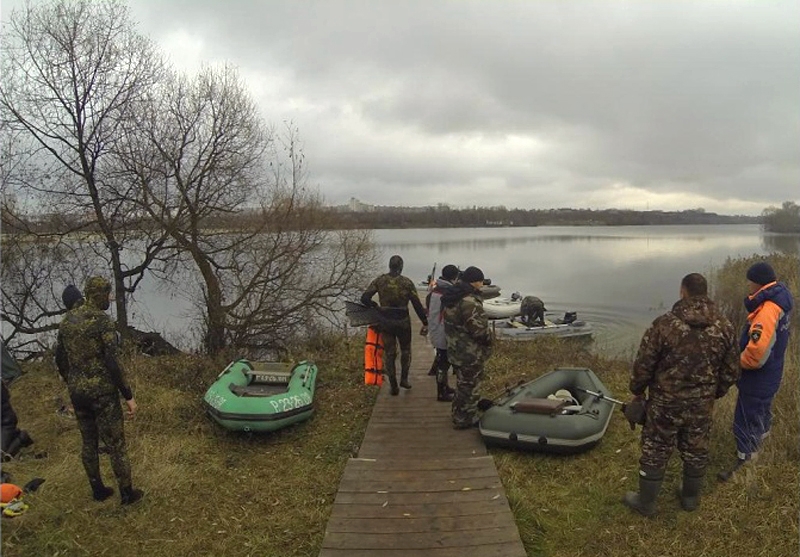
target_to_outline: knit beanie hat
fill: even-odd
[[[459,270],[457,266],[451,264],[447,264],[442,269],[442,278],[449,281],[454,281],[458,278]]]
[[[484,275],[481,269],[477,268],[479,267],[470,266],[461,273],[461,280],[468,283],[479,282],[484,282]]]
[[[62,300],[67,310],[71,310],[79,300],[83,299],[83,295],[81,293],[75,285],[69,284],[64,290],[62,294]]]
[[[748,270],[746,275],[747,279],[759,285],[763,285],[768,284],[777,280],[776,275],[772,267],[766,262],[761,261],[751,266]]]

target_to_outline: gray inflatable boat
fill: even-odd
[[[511,389],[484,412],[479,425],[481,435],[485,444],[540,452],[570,454],[582,452],[596,445],[604,436],[614,408],[610,393],[593,371],[587,368],[557,368],[534,380]]]

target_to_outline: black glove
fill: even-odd
[[[634,397],[631,401],[622,405],[622,411],[630,425],[631,430],[635,430],[636,425],[644,425],[646,416],[646,400],[641,397]]]
[[[423,325],[420,330],[419,334],[422,336],[427,336],[428,332],[428,327],[427,325]]]

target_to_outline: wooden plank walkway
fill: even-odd
[[[344,471],[323,540],[320,557],[525,557],[525,551],[492,457],[488,455],[477,430],[453,430],[449,404],[436,401],[435,379],[427,375],[433,358],[433,350],[424,337],[418,336],[419,322],[414,324],[413,354],[410,378],[412,390],[400,389],[400,396],[389,396],[388,380],[382,386],[357,457],[349,460]]]

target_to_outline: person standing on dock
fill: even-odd
[[[448,372],[451,366],[448,357],[446,332],[442,312],[442,296],[453,288],[459,274],[458,266],[450,264],[443,267],[441,276],[437,280],[435,286],[428,296],[428,318],[429,328],[428,339],[437,352],[434,362],[436,369],[437,391],[437,401],[450,402],[454,399],[454,391],[448,386]]]
[[[681,280],[680,298],[667,313],[655,319],[644,334],[632,368],[629,386],[635,402],[640,403],[647,391],[646,415],[641,437],[641,451],[638,492],[628,492],[623,499],[624,504],[646,517],[656,514],[656,500],[662,484],[667,464],[676,444],[683,460],[683,479],[679,494],[682,508],[690,512],[698,507],[702,482],[709,458],[710,431],[714,401],[726,394],[738,377],[739,369],[735,330],[731,323],[717,308],[707,294],[707,281],[700,273],[690,273]]]
[[[477,390],[484,373],[484,366],[492,351],[492,335],[479,290],[484,283],[484,275],[481,269],[471,266],[463,271],[459,282],[442,296],[443,316],[447,341],[447,353],[449,361],[456,370],[457,380],[456,392],[452,405],[453,428],[458,429],[467,429],[476,426],[478,421],[478,398]]]
[[[413,281],[401,274],[404,262],[401,256],[393,255],[389,261],[389,273],[383,274],[374,279],[361,296],[361,304],[372,307],[379,306],[383,318],[379,325],[383,341],[383,353],[384,371],[390,381],[391,395],[395,396],[399,394],[399,388],[412,389],[408,379],[411,362],[411,327],[408,303],[410,302],[423,325],[422,333],[427,334],[428,320]],[[398,388],[396,369],[397,346],[398,342],[400,346],[401,376]],[[379,304],[374,303],[373,298],[376,293],[379,298]]]

